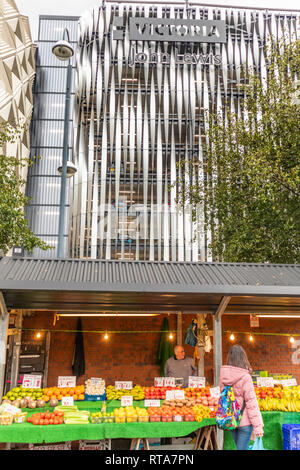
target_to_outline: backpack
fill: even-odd
[[[233,386],[225,386],[221,393],[216,414],[216,423],[218,428],[224,430],[234,430],[239,426],[245,406],[245,401],[241,409],[234,397]]]

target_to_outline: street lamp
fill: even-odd
[[[71,59],[74,54],[74,50],[70,43],[70,38],[68,29],[66,27],[63,34],[63,39],[59,41],[53,46],[52,51],[56,58],[62,61],[68,61],[67,72],[66,96],[65,103],[64,127],[63,148],[63,155],[62,164],[58,169],[61,175],[61,183],[60,202],[59,217],[58,240],[58,258],[63,258],[64,234],[65,209],[66,191],[66,182],[67,178],[73,176],[77,170],[74,164],[68,160],[68,146],[69,124],[71,89],[72,68]]]

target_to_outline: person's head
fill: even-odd
[[[233,345],[230,349],[228,353],[227,360],[227,365],[238,367],[249,370],[250,374],[252,372],[252,368],[251,367],[246,353],[242,347],[243,346],[237,345]]]
[[[185,355],[185,352],[183,346],[179,345],[176,345],[174,348],[174,354],[177,360],[178,359],[184,359]]]

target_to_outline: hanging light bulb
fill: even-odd
[[[172,340],[173,338],[173,334],[171,332],[169,335],[169,339]]]
[[[292,345],[295,341],[294,337],[292,335],[289,340],[291,344],[292,342]]]
[[[252,335],[250,335],[249,338],[250,341],[252,342],[254,339]]]
[[[235,337],[234,334],[231,334],[230,336],[230,340],[233,341],[234,341]]]
[[[37,340],[38,339],[41,338],[41,334],[39,331],[36,335]]]
[[[107,340],[108,340],[109,337],[108,336],[107,331],[104,336],[104,339]]]

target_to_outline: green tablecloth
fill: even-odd
[[[13,424],[10,426],[0,426],[0,442],[21,443],[47,443],[84,440],[98,440],[103,439],[138,438],[179,437],[187,435],[196,430],[200,427],[211,424],[211,420],[204,420],[200,423],[195,422],[173,423],[114,423],[77,425],[60,425],[36,426],[29,423],[19,424]]]
[[[300,413],[292,412],[283,412],[270,411],[266,412],[262,412],[262,415],[264,423],[264,428],[263,445],[266,450],[283,450],[283,445],[282,424],[291,423],[296,424],[300,424]],[[235,445],[233,439],[231,436],[230,432],[226,431],[224,433],[224,441],[223,450],[235,450]]]
[[[45,426],[28,423],[18,424],[13,423],[11,426],[0,426],[0,442],[11,443],[46,443],[85,440],[116,439],[125,438],[142,438],[177,437],[185,436],[201,427],[213,424],[215,424],[215,419],[205,419],[200,423],[196,422],[170,423],[115,423],[89,424],[83,425],[79,424],[73,425],[49,425]],[[89,410],[91,412],[99,410],[103,406],[101,402],[79,402],[75,402],[79,409]],[[120,401],[107,402],[107,412],[121,406]],[[54,408],[46,407],[44,409],[26,410],[29,416],[35,412]],[[145,401],[136,401],[133,405],[143,407]]]
[[[0,442],[11,443],[47,443],[84,440],[116,439],[125,438],[148,438],[179,437],[187,435],[201,427],[215,424],[215,419],[206,419],[200,423],[196,422],[170,423],[112,423],[77,425],[60,425],[36,426],[30,423],[18,424],[13,424],[10,426],[0,426]],[[264,435],[263,439],[264,447],[268,450],[283,450],[282,423],[295,423],[300,424],[300,413],[274,412],[262,412],[262,416],[264,421]],[[85,409],[91,412],[99,410],[103,406],[101,402],[76,401],[75,403],[79,409]],[[230,432],[224,431],[224,450],[235,450],[235,445]],[[121,406],[120,401],[107,402],[107,411],[110,411],[117,407]],[[135,401],[134,406],[144,407],[144,401]],[[29,415],[42,409],[27,410]]]

